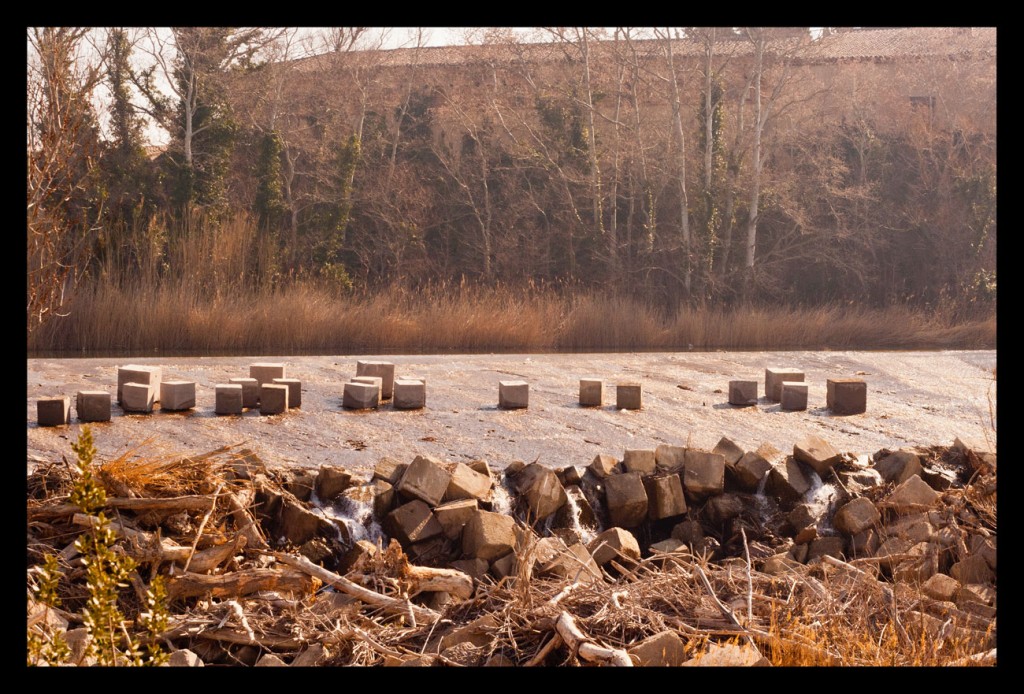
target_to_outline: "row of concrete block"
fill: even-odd
[[[805,375],[801,370],[784,368],[768,368],[765,372],[765,398],[772,402],[779,402],[782,410],[807,410],[808,396],[808,386],[805,382]],[[866,409],[867,386],[863,379],[849,378],[826,380],[826,407],[834,414],[847,415],[864,413]],[[737,406],[747,406],[756,405],[758,401],[758,382],[754,380],[735,380],[729,382],[728,403]]]

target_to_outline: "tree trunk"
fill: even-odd
[[[688,202],[686,184],[686,168],[685,139],[681,116],[681,107],[679,89],[672,51],[671,36],[666,29],[666,43],[672,91],[673,107],[673,117],[676,133],[679,143],[679,168],[678,183],[680,195],[680,225],[685,256],[683,272],[684,288],[687,297],[691,295],[692,273],[692,243],[689,225]]]

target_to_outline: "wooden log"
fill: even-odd
[[[296,650],[304,646],[306,642],[292,637],[258,634],[251,635],[244,631],[228,627],[216,628],[206,628],[195,625],[180,625],[162,634],[162,638],[171,639],[186,637],[199,638],[237,644],[256,645],[269,650],[287,651]]]
[[[133,558],[143,562],[186,561],[190,553],[190,548],[181,546],[166,538],[159,538],[154,534],[130,528],[116,520],[109,520],[109,527],[116,535],[129,541],[129,553]],[[77,513],[72,516],[72,524],[92,528],[99,524],[99,519],[87,514]]]
[[[216,576],[211,576],[190,572],[169,578],[167,587],[169,599],[192,597],[238,597],[265,590],[307,593],[313,591],[313,582],[307,572],[266,568],[268,569],[249,569]]]
[[[473,579],[466,573],[453,569],[436,568],[415,566],[406,566],[404,573],[406,578],[412,582],[412,594],[429,591],[441,591],[446,592],[460,599],[469,599],[473,593]]]
[[[613,649],[601,646],[592,641],[579,629],[571,615],[563,610],[556,621],[556,631],[567,646],[585,660],[600,664],[627,667],[632,667],[633,663],[626,651],[621,649]]]
[[[255,496],[254,490],[247,487],[240,491],[228,494],[226,496],[236,528],[245,536],[248,547],[255,549],[269,549],[268,544],[249,510],[249,506],[253,503]]]
[[[385,596],[363,587],[300,556],[295,556],[279,552],[266,551],[265,553],[318,579],[366,603],[393,613],[408,614],[415,620],[422,620],[427,623],[434,623],[440,618],[440,614],[436,611],[413,604],[405,600]]]
[[[178,511],[197,511],[209,509],[212,497],[200,495],[186,495],[188,496],[145,498],[119,497],[108,497],[103,507],[140,512],[157,510]],[[59,504],[37,506],[28,508],[27,513],[30,520],[70,516],[81,511],[79,507],[73,504]]]
[[[238,534],[233,541],[199,551],[193,555],[191,561],[185,569],[200,574],[208,573],[236,554],[245,546],[247,541],[244,535]]]

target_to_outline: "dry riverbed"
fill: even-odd
[[[108,459],[148,441],[140,454],[196,454],[243,441],[268,463],[315,467],[328,462],[366,471],[385,455],[406,462],[419,453],[457,462],[483,458],[499,469],[515,459],[555,466],[589,463],[598,452],[621,457],[624,449],[652,448],[663,443],[711,449],[723,435],[749,450],[766,441],[785,451],[804,433],[818,434],[842,450],[857,454],[908,446],[950,445],[956,436],[995,450],[996,351],[913,352],[709,352],[585,354],[265,357],[200,357],[69,359],[29,359],[27,366],[27,452],[29,472],[39,462],[74,456],[69,446],[81,429],[73,410],[76,391],[100,389],[116,392],[116,368],[127,363],[162,365],[164,377],[196,381],[197,407],[186,413],[123,414],[115,403],[111,422],[91,425],[101,459]],[[250,362],[286,362],[287,376],[302,379],[302,406],[283,415],[261,416],[257,410],[222,418],[213,414],[214,385],[247,374]],[[377,411],[347,411],[341,407],[342,383],[355,374],[357,359],[383,359],[396,363],[396,375],[422,377],[427,381],[427,408],[416,411],[397,411],[387,404]],[[728,380],[757,379],[762,397],[765,366],[803,368],[809,386],[808,411],[787,413],[762,398],[756,407],[736,408],[727,405]],[[863,415],[833,416],[825,408],[826,378],[861,377],[868,383],[868,411]],[[36,426],[36,398],[68,394],[73,402],[71,426],[44,428]],[[498,380],[528,380],[531,404],[527,410],[498,410]],[[615,384],[621,380],[643,383],[643,410],[615,410]],[[602,378],[605,383],[604,407],[584,409],[578,405],[579,378]]]

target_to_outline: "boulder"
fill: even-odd
[[[705,507],[705,511],[709,519],[714,523],[719,524],[723,524],[730,520],[739,516],[745,509],[745,504],[739,496],[730,493],[726,493],[710,498]]]
[[[738,461],[743,457],[744,453],[743,449],[727,437],[722,437],[712,450],[712,453],[720,454],[724,458],[727,468],[731,468],[735,466]]]
[[[911,451],[899,450],[880,459],[875,463],[874,468],[885,482],[900,484],[906,481],[913,476],[920,476],[923,469],[919,457]]]
[[[603,580],[602,573],[593,558],[584,545],[577,543],[557,553],[555,557],[546,563],[538,566],[537,573],[542,576],[550,575],[568,579],[574,582],[597,581]]]
[[[601,533],[589,543],[588,548],[594,560],[598,565],[603,566],[613,559],[621,564],[640,560],[640,549],[637,541],[633,534],[623,528],[615,527]]]
[[[389,457],[383,457],[378,462],[374,469],[372,478],[385,481],[393,485],[397,485],[402,478],[408,467],[408,463],[402,463]]]
[[[633,472],[608,477],[605,482],[606,503],[611,523],[616,526],[628,528],[639,526],[647,517],[648,507],[648,499],[640,474]]]
[[[649,549],[653,552],[671,553],[687,548],[686,543],[674,538],[669,538],[659,542],[653,543],[649,545]]]
[[[459,462],[451,473],[451,479],[444,494],[444,501],[453,501],[463,499],[471,499],[485,501],[490,500],[492,482],[490,477],[474,470],[467,465]]]
[[[784,461],[774,465],[768,475],[766,490],[769,494],[776,498],[783,507],[790,507],[798,502],[811,487],[811,483],[807,475],[793,456],[787,456]]]
[[[644,667],[649,666],[653,667],[680,666],[686,659],[685,644],[675,631],[662,631],[639,642],[629,648],[627,652],[635,665]]]
[[[994,581],[994,574],[983,557],[979,555],[973,555],[954,563],[950,568],[950,576],[957,580],[962,584],[973,584],[990,583]]]
[[[686,449],[682,483],[687,493],[699,499],[723,493],[724,488],[725,458],[719,454],[693,449]]]
[[[833,520],[835,527],[841,532],[849,536],[853,536],[874,525],[881,519],[880,514],[871,501],[865,497],[859,497],[847,503],[838,509]]]
[[[450,562],[449,566],[454,569],[461,571],[472,577],[476,581],[482,580],[489,568],[488,562],[479,558],[473,558],[469,559],[462,559]]]
[[[659,471],[666,472],[677,472],[683,469],[685,462],[685,455],[686,449],[683,447],[663,444],[656,447],[655,452],[656,466]]]
[[[799,461],[809,466],[823,478],[828,472],[841,458],[840,453],[822,438],[812,435],[807,435],[794,444],[793,456]]]
[[[351,485],[352,475],[340,466],[322,465],[317,474],[314,485],[317,497],[322,501],[332,501]]]
[[[811,541],[808,548],[808,553],[806,561],[809,562],[819,557],[826,555],[839,559],[843,559],[844,555],[844,543],[842,538],[837,536],[830,536],[828,537],[820,537]]]
[[[513,551],[490,563],[491,564],[490,571],[493,576],[498,579],[513,577],[517,574],[519,565],[517,555]]]
[[[538,463],[532,463],[524,468],[516,478],[516,491],[523,497],[530,514],[530,520],[534,522],[541,521],[552,515],[568,501],[565,490],[554,471]]]
[[[939,494],[924,482],[920,477],[915,475],[899,485],[885,500],[884,504],[900,513],[910,513],[928,508],[936,503],[939,498]]]
[[[604,478],[617,473],[619,464],[618,460],[613,456],[605,454],[598,454],[587,468],[599,478]]]
[[[637,472],[643,475],[649,475],[654,474],[656,467],[655,450],[635,450],[631,449],[624,451],[624,456],[622,464],[626,472]]]
[[[705,538],[702,525],[697,521],[688,519],[676,524],[671,531],[671,537],[685,544],[695,553],[699,553],[704,546]]]
[[[517,545],[517,536],[515,520],[510,516],[481,510],[477,510],[471,517],[463,529],[462,538],[462,547],[465,557],[478,558],[492,563],[503,556],[513,552]]]
[[[763,479],[772,469],[772,465],[756,452],[747,452],[742,455],[732,468],[733,477],[740,488],[746,491],[752,492],[758,489]]]
[[[478,509],[478,502],[474,499],[461,499],[451,501],[435,507],[433,511],[435,517],[442,527],[446,537],[456,541],[460,536],[465,525]]]
[[[397,487],[398,492],[406,498],[418,499],[431,506],[437,506],[444,497],[452,478],[452,474],[446,470],[442,462],[436,459],[425,456],[416,456],[403,475]]]
[[[642,481],[648,498],[648,519],[653,520],[659,520],[676,516],[686,513],[687,509],[682,483],[678,474],[672,473],[669,474],[643,478]]]
[[[709,642],[707,649],[703,654],[682,663],[682,666],[699,667],[763,667],[771,665],[770,661],[749,645],[745,644],[729,644],[719,645],[713,642]]]
[[[444,530],[427,504],[420,500],[416,499],[400,506],[386,516],[384,523],[384,528],[392,538],[398,539],[404,548],[442,534]]]

